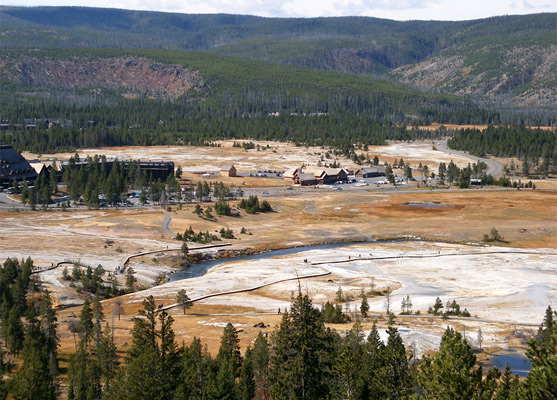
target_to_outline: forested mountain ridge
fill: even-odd
[[[270,114],[291,115],[341,113],[363,114],[379,120],[397,122],[422,122],[429,119],[445,122],[497,122],[499,114],[484,111],[470,102],[448,95],[428,95],[378,79],[327,71],[322,71],[205,53],[163,50],[83,49],[8,49],[4,49],[0,77],[0,92],[5,96],[4,112],[9,113],[11,98],[24,98],[23,103],[33,104],[38,99],[60,103],[97,105],[113,103],[118,98],[130,98],[130,92],[135,92],[134,97],[148,101],[153,98],[173,100],[174,107],[194,104],[195,113],[210,109],[213,116],[240,117],[266,116]],[[27,115],[22,117],[41,117],[45,116]],[[20,111],[22,102],[18,101]]]
[[[198,52],[142,49],[35,49],[5,48],[0,63],[0,117],[5,133],[0,136],[0,143],[10,143],[17,148],[40,152],[72,149],[92,146],[178,144],[202,145],[217,139],[256,139],[291,141],[302,144],[331,145],[349,152],[354,144],[384,144],[386,139],[409,139],[406,125],[439,121],[447,123],[502,123],[498,112],[486,110],[455,96],[423,93],[373,78]],[[51,119],[70,121],[51,127],[44,122]],[[181,90],[179,97],[172,97],[176,90]]]
[[[362,17],[287,19],[232,15],[195,15],[70,7],[47,7],[25,8],[2,7],[0,11],[2,46],[29,47],[151,48],[209,51],[222,54],[353,74],[380,76],[417,86],[428,91],[442,91],[515,106],[550,107],[557,103],[557,14],[544,14],[499,17],[480,20],[456,22],[414,21],[402,22]]]

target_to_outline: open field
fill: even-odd
[[[234,141],[215,141],[221,147],[162,146],[144,147],[118,147],[78,150],[79,157],[84,157],[97,155],[104,155],[108,158],[152,160],[171,160],[182,167],[185,172],[218,172],[223,165],[234,164],[238,170],[284,170],[305,165],[317,165],[323,155],[323,163],[331,163],[335,160],[341,163],[343,167],[355,170],[361,167],[349,159],[331,154],[330,158],[325,157],[330,148],[295,146],[289,143],[257,141],[260,149],[246,150],[242,148],[233,147]],[[386,161],[390,163],[396,158],[402,157],[416,167],[420,163],[437,168],[439,162],[449,163],[452,159],[459,167],[465,166],[472,160],[467,157],[450,155],[437,151],[432,150],[432,142],[420,142],[408,143],[403,142],[382,146],[370,146],[366,153],[372,158],[377,155],[382,163]],[[22,153],[27,158],[53,159],[66,160],[76,153],[41,154]],[[235,141],[241,143],[247,141]]]
[[[235,261],[219,264],[204,275],[151,288],[159,279],[180,269],[179,242],[163,229],[164,213],[157,207],[97,211],[71,208],[67,212],[1,212],[0,259],[30,257],[42,268],[61,261],[75,261],[94,267],[101,263],[108,273],[122,265],[127,256],[148,251],[156,252],[133,260],[128,264],[135,270],[139,286],[147,289],[122,297],[123,318],[114,317],[116,341],[121,351],[125,351],[132,320],[146,295],[153,294],[158,303],[174,304],[176,291],[185,287],[192,298],[222,291],[252,288],[258,283],[270,283],[265,287],[250,292],[222,295],[197,302],[184,318],[180,309],[172,308],[177,340],[187,342],[197,335],[215,354],[224,324],[231,321],[239,328],[242,347],[246,347],[262,328],[267,333],[281,320],[276,312],[289,306],[292,294],[298,287],[295,281],[273,283],[279,280],[323,273],[330,275],[301,280],[301,288],[309,293],[317,305],[333,299],[339,286],[354,299],[349,306],[351,311],[358,307],[360,290],[370,291],[372,277],[376,290],[393,289],[393,310],[398,313],[402,297],[409,295],[422,316],[398,317],[397,322],[407,345],[414,344],[420,354],[435,349],[446,324],[472,332],[482,327],[490,351],[508,347],[521,348],[524,344],[514,330],[528,334],[540,322],[547,304],[555,305],[557,260],[553,254],[557,248],[557,190],[439,190],[419,189],[392,191],[337,191],[296,189],[289,191],[279,188],[287,184],[284,180],[259,178],[222,178],[217,176],[208,179],[247,188],[276,187],[275,191],[264,197],[273,205],[274,213],[248,215],[242,211],[239,217],[219,217],[215,220],[201,219],[193,213],[194,205],[171,206],[169,230],[174,233],[182,232],[190,226],[196,231],[217,233],[222,227],[232,229],[237,238],[228,240],[231,246],[204,251],[212,256],[330,243],[409,237],[429,239],[433,242],[371,243],[312,250],[248,261]],[[169,147],[92,149],[79,152],[80,156],[98,154],[120,158],[171,159],[188,171],[185,176],[193,180],[206,179],[192,172],[218,171],[223,164],[234,164],[241,170],[285,169],[305,163],[315,165],[327,149],[301,148],[269,141],[270,149],[258,151],[232,147],[232,142],[223,142],[220,148]],[[388,162],[401,157],[415,166],[420,162],[433,168],[452,159],[460,166],[466,165],[470,158],[433,151],[430,143],[395,144],[370,148],[369,154]],[[53,292],[57,304],[68,307],[60,310],[62,352],[73,351],[73,337],[67,329],[67,321],[77,314],[84,295],[77,294],[62,277],[62,268],[40,273],[43,284]],[[444,302],[454,299],[479,319],[441,321],[423,315],[438,295]],[[505,251],[519,251],[523,254],[478,254],[482,252],[502,249],[469,246],[464,243],[478,243],[495,227],[507,242],[496,244]],[[370,302],[373,315],[384,314],[384,296],[371,296]],[[438,251],[442,257],[363,260],[381,256],[435,255]],[[105,300],[105,316],[109,321],[114,300]],[[550,180],[536,183],[539,188],[555,186]],[[350,160],[340,159],[343,166],[357,168]],[[369,330],[372,322],[363,320],[364,329]],[[118,274],[118,282],[123,285],[126,276]],[[347,261],[349,255],[351,262],[338,264],[330,263],[337,260]],[[348,330],[350,325],[338,325],[337,330]],[[262,321],[267,328],[252,327]],[[58,154],[61,160],[73,154]],[[379,326],[386,326],[386,320],[380,319]],[[243,226],[249,234],[239,234]],[[525,254],[525,250],[544,254]]]

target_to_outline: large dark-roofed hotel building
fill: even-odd
[[[24,157],[14,150],[11,145],[0,145],[0,186],[4,187],[8,187],[15,181],[20,182],[25,180],[30,181],[34,181],[37,176],[37,174],[35,170]]]

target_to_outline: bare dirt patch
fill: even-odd
[[[74,57],[66,60],[44,59],[40,60],[32,57],[28,57],[23,60],[19,60],[13,65],[4,65],[4,73],[7,79],[11,81],[39,86],[63,88],[104,88],[121,90],[124,97],[135,97],[141,94],[146,94],[153,97],[175,99],[186,94],[190,90],[200,91],[204,84],[197,71],[193,71],[181,65],[166,64],[139,57],[120,57],[91,59],[86,62],[80,57]],[[92,92],[99,89],[91,89]]]

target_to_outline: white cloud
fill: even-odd
[[[548,5],[547,0],[522,0],[522,2],[511,2],[507,0],[347,0],[287,0],[279,1],[255,0],[121,0],[116,4],[111,0],[16,0],[15,5],[69,5],[99,7],[115,7],[127,9],[161,11],[187,13],[221,13],[255,15],[267,17],[309,17],[332,16],[370,16],[400,20],[418,19],[425,20],[460,20],[484,18],[492,16],[511,14],[523,14],[541,12],[557,12],[557,2]]]

